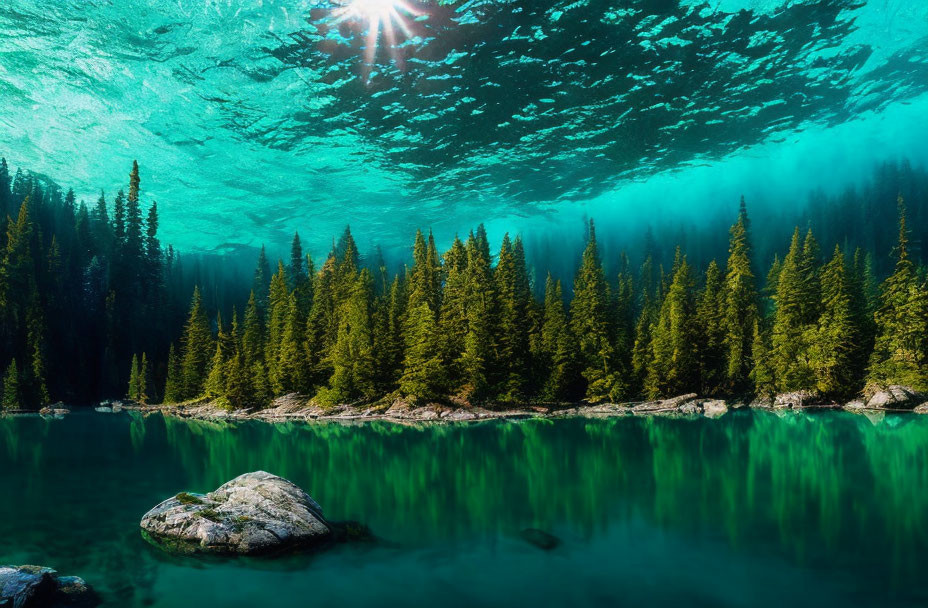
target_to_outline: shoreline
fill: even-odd
[[[751,409],[775,412],[841,410],[871,417],[889,413],[915,413],[928,414],[928,401],[914,407],[875,407],[858,400],[843,404],[809,402],[791,393],[764,402],[701,397],[693,393],[662,400],[615,403],[586,403],[528,404],[500,407],[437,403],[415,406],[399,400],[389,404],[340,405],[325,409],[304,395],[292,394],[276,398],[269,407],[260,409],[228,410],[211,401],[203,400],[178,404],[147,405],[121,401],[104,402],[95,409],[99,411],[131,410],[144,414],[157,413],[177,418],[210,421],[241,421],[256,420],[272,424],[291,422],[338,422],[347,424],[382,421],[400,424],[477,422],[492,420],[548,419],[575,417],[596,418],[644,417],[648,416],[718,418],[732,410]]]
[[[468,403],[435,402],[422,405],[413,405],[401,400],[322,407],[307,396],[294,393],[275,398],[267,408],[226,409],[216,400],[201,399],[177,404],[144,404],[127,400],[108,400],[91,407],[94,411],[105,413],[132,411],[145,415],[156,413],[180,419],[224,422],[256,420],[272,424],[291,422],[335,422],[347,424],[382,421],[400,424],[435,423],[439,424],[475,422],[495,420],[553,419],[574,417],[591,418],[610,418],[659,416],[685,418],[719,418],[732,410],[745,409],[775,412],[839,410],[866,416],[874,421],[886,414],[928,414],[928,397],[905,387],[892,386],[877,392],[866,399],[857,399],[846,403],[826,402],[807,392],[784,393],[767,399],[709,398],[692,393],[660,400],[613,403],[570,402],[539,404],[498,404],[472,405]],[[71,412],[72,407],[57,403],[37,411],[15,410],[0,411],[0,416],[39,416],[59,419]]]

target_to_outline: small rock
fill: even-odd
[[[45,567],[26,565],[22,566],[0,566],[0,606],[15,608],[90,608],[100,604],[100,599],[92,589],[81,578],[74,576],[59,576],[55,570]]]
[[[289,480],[261,471],[240,475],[207,495],[182,493],[164,501],[144,515],[140,525],[146,538],[161,548],[179,552],[204,552],[226,554],[254,554],[276,552],[316,544],[332,537],[332,526],[324,519],[321,507],[305,492]]]
[[[773,407],[779,409],[787,408],[792,409],[798,409],[813,404],[819,399],[819,395],[815,391],[803,390],[779,394],[774,397]]]
[[[924,414],[928,414],[928,402],[927,402],[915,407],[913,410],[916,413]]]
[[[727,413],[728,408],[724,400],[709,400],[702,403],[702,407],[703,411],[703,415],[709,418],[717,418]]]

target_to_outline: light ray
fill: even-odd
[[[384,45],[395,62],[400,63],[400,57],[397,51],[397,29],[407,38],[414,35],[409,22],[425,12],[405,0],[341,0],[341,5],[333,11],[336,23],[353,22],[366,24],[364,60],[369,66],[376,58],[380,39],[383,32]]]

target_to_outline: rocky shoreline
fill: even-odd
[[[446,423],[509,419],[577,417],[669,416],[718,418],[733,409],[746,408],[780,411],[793,410],[820,410],[837,409],[864,414],[900,412],[928,413],[928,396],[907,387],[893,385],[873,392],[864,398],[844,403],[826,402],[810,391],[799,391],[751,401],[699,397],[693,393],[662,400],[621,403],[586,403],[540,404],[505,407],[474,406],[466,404],[432,403],[425,405],[413,405],[402,400],[386,403],[349,404],[323,408],[306,396],[291,394],[276,398],[269,407],[262,409],[229,410],[214,401],[203,400],[171,405],[144,405],[121,401],[106,402],[97,407],[98,411],[132,410],[147,413],[157,412],[174,417],[218,421],[257,420],[273,423],[296,421],[342,422],[347,423],[381,420],[399,423]]]

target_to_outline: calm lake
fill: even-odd
[[[416,427],[371,422],[360,426],[250,423],[220,424],[126,414],[76,413],[59,420],[0,418],[0,564],[46,564],[65,574],[82,576],[102,594],[106,606],[296,606],[420,604],[438,606],[519,605],[796,606],[912,606],[928,604],[928,416],[889,416],[877,422],[847,413],[788,414],[736,411],[717,420],[649,418],[540,420]],[[140,516],[163,499],[182,490],[208,492],[236,475],[261,469],[283,476],[305,488],[334,520],[353,519],[367,523],[382,540],[374,545],[343,545],[319,554],[270,559],[172,557],[146,544],[138,530]],[[547,551],[525,541],[525,529],[543,530],[561,541]]]

